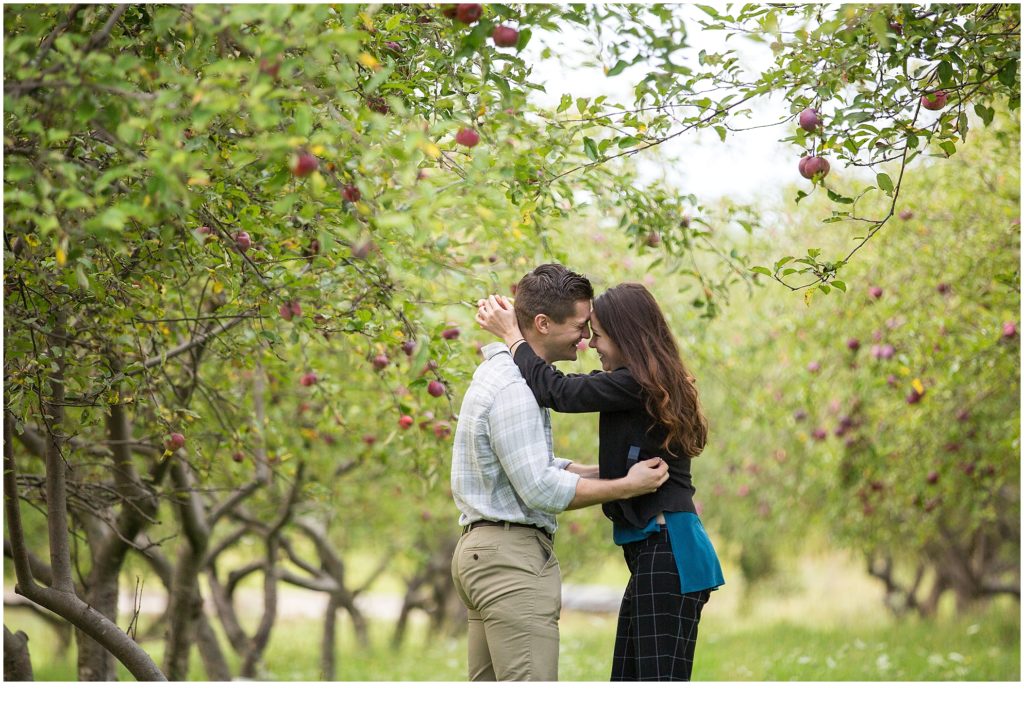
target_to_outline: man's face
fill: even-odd
[[[581,341],[590,338],[590,332],[588,324],[590,318],[591,304],[590,300],[580,300],[575,303],[573,311],[561,324],[549,318],[548,323],[548,333],[542,336],[542,343],[544,347],[544,359],[549,363],[561,360],[575,360],[577,356],[577,346]]]

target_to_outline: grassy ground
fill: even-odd
[[[936,620],[894,619],[882,607],[877,585],[861,573],[856,563],[834,553],[805,558],[788,576],[748,591],[740,581],[732,581],[713,595],[703,615],[694,674],[695,681],[795,681],[1020,680],[1020,604],[1004,600],[972,616],[957,615],[947,606]],[[339,680],[382,681],[459,681],[465,677],[466,638],[429,640],[420,621],[416,623],[399,655],[387,647],[393,623],[376,620],[371,630],[371,647],[360,649],[346,620],[339,628],[338,673]],[[615,629],[615,615],[563,611],[560,677],[566,681],[602,681],[607,679]],[[317,680],[321,623],[317,618],[294,618],[277,624],[266,655],[265,678],[284,681]],[[61,651],[54,635],[28,614],[10,609],[3,614],[8,628],[27,631],[37,679],[74,680],[74,650]],[[623,577],[615,562],[587,579],[612,584]],[[162,659],[160,641],[145,644],[158,662]],[[197,657],[192,664],[193,679],[203,678]]]

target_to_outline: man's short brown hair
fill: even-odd
[[[533,328],[533,320],[539,314],[545,314],[557,323],[562,323],[573,313],[576,302],[591,300],[594,295],[592,286],[587,278],[557,263],[548,263],[539,266],[520,280],[517,286],[515,296],[515,309],[518,323],[521,329]]]

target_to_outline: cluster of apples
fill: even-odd
[[[806,155],[799,160],[798,171],[804,178],[813,179],[817,176],[824,178],[830,171],[830,164],[824,157],[815,155]],[[823,126],[823,118],[815,108],[806,108],[798,114],[799,127],[808,132],[815,132]],[[946,106],[948,99],[948,93],[942,89],[923,94],[920,99],[920,104],[926,109],[934,111],[940,110]],[[912,214],[904,218],[902,212],[900,218],[909,219]]]
[[[443,7],[442,12],[444,16],[454,19],[463,24],[472,25],[479,21],[482,16],[482,4],[448,4]],[[495,46],[505,48],[517,46],[520,33],[514,28],[504,25],[497,25],[492,32],[491,38]]]

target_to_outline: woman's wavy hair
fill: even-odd
[[[647,412],[668,431],[662,447],[674,456],[673,447],[681,447],[688,457],[697,457],[706,445],[708,425],[701,408],[695,382],[684,366],[675,340],[656,300],[644,286],[636,283],[623,283],[607,290],[593,300],[593,312],[609,338],[618,347],[629,370],[644,390]]]

